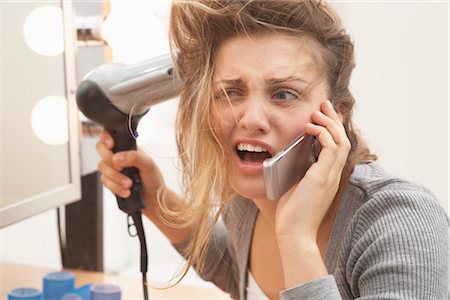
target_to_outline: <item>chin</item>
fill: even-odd
[[[258,182],[255,182],[255,180],[248,181],[246,180],[241,180],[238,182],[233,182],[233,188],[236,192],[237,193],[242,196],[249,199],[259,199],[266,198],[265,188],[263,180],[258,180]]]

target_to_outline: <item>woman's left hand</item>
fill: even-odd
[[[312,114],[312,120],[314,124],[308,123],[306,127],[306,133],[316,136],[322,148],[317,162],[312,165],[300,182],[279,199],[276,212],[276,232],[278,240],[296,240],[300,239],[315,243],[320,225],[330,206],[338,190],[342,172],[347,160],[351,145],[339,116],[334,109],[330,101],[326,101],[321,104],[321,111],[317,111]]]

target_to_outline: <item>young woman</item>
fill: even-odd
[[[125,198],[130,194],[131,181],[119,172],[125,167],[132,166],[139,168],[147,204],[145,213],[188,260],[187,267],[193,265],[205,280],[211,281],[237,299],[446,299],[449,294],[449,219],[432,194],[426,188],[392,177],[383,171],[353,127],[351,118],[354,100],[349,90],[350,75],[354,66],[353,45],[333,11],[322,2],[295,0],[239,1],[225,0],[199,0],[195,1],[175,1],[172,6],[170,33],[174,59],[184,85],[180,100],[177,128],[177,140],[183,168],[185,191],[183,196],[177,195],[166,186],[159,170],[151,158],[139,151],[111,153],[114,142],[109,134],[103,133],[97,147],[102,159],[99,165],[103,182],[112,192]],[[321,146],[319,157],[300,181],[277,201],[267,200],[263,177],[262,162],[282,149],[302,132],[315,136]]]

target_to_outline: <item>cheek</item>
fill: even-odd
[[[306,125],[309,122],[311,122],[311,115],[308,111],[308,113],[304,113],[299,115],[293,116],[291,120],[289,121],[292,125],[288,127],[286,127],[288,132],[290,133],[289,135],[293,138],[297,137],[299,134],[305,131]]]
[[[279,129],[280,145],[282,149],[305,131],[306,124],[312,121],[311,116],[315,109],[312,107],[305,105],[300,109],[283,115],[283,118],[279,118],[280,122],[278,127]]]
[[[219,111],[216,110],[212,112],[211,117],[211,130],[213,134],[215,137],[216,141],[219,145],[221,148],[224,145],[228,144],[230,139],[232,128],[231,124],[232,124],[231,120],[229,116],[223,113],[220,113],[220,109]]]
[[[237,118],[235,113],[231,107],[227,105],[228,106],[216,106],[213,108],[211,121],[214,132],[219,135],[223,135],[234,127],[235,127]]]

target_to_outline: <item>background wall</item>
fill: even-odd
[[[448,2],[353,2],[333,2],[355,42],[357,64],[351,84],[357,102],[354,118],[370,147],[378,156],[385,169],[394,174],[427,185],[437,196],[443,207],[449,212],[448,178]],[[145,3],[112,1],[112,15],[121,26],[113,30],[123,40],[113,42],[115,60],[130,63],[168,52],[166,35],[167,31],[168,2]],[[60,267],[56,229],[56,212],[50,211],[0,231],[1,237],[1,259],[55,267]],[[153,156],[165,174],[168,184],[179,190],[179,179],[173,130],[177,101],[172,100],[153,107],[139,127],[141,147]],[[138,241],[127,236],[125,216],[117,209],[115,198],[105,189],[105,269],[110,272],[115,272],[128,276],[139,276]],[[182,261],[166,240],[150,223],[145,222],[150,257],[149,276],[152,281],[168,281]],[[204,284],[192,272],[184,283]],[[33,242],[33,251],[29,250],[28,244]],[[123,17],[119,11],[133,17]]]
[[[430,2],[420,1],[394,2],[350,2],[336,3],[336,6],[356,44],[356,68],[350,85],[357,101],[355,113],[356,122],[370,146],[379,156],[380,160],[388,171],[411,180],[424,183],[435,193],[444,207],[449,211],[448,194],[448,25],[448,2]]]

